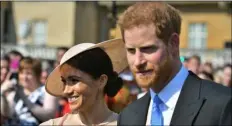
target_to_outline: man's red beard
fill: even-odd
[[[153,64],[147,64],[144,69],[131,68],[132,73],[135,78],[136,81],[138,85],[142,88],[150,88],[159,83],[165,81],[165,79],[168,79],[172,71],[172,62],[170,57],[168,56],[166,59],[157,65],[154,66]],[[136,73],[141,71],[152,71],[149,74],[141,76],[140,76]]]

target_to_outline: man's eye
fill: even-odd
[[[132,53],[130,54],[134,54],[135,53],[135,49],[131,48],[127,48],[127,52]]]
[[[158,48],[153,46],[149,47],[144,47],[139,50],[142,52],[147,53],[151,53],[155,52]]]

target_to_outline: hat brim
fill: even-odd
[[[54,96],[60,97],[64,96],[63,92],[64,88],[63,82],[61,80],[60,70],[60,66],[66,62],[74,56],[91,49],[97,48],[101,48],[102,49],[107,53],[111,60],[113,65],[114,71],[116,71],[118,73],[122,72],[123,70],[127,68],[128,65],[126,55],[123,39],[112,39],[112,40],[104,41],[89,47],[83,50],[79,51],[77,49],[76,53],[77,52],[76,54],[72,52],[71,51],[70,56],[68,53],[70,52],[69,50],[76,50],[73,47],[68,50],[64,56],[62,57],[60,65],[55,68],[49,75],[45,84],[45,88],[48,93]],[[63,57],[64,57],[66,58],[63,59]],[[68,59],[67,57],[68,55]]]

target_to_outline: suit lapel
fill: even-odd
[[[146,96],[144,96],[137,101],[138,103],[132,108],[134,113],[131,118],[133,118],[134,122],[134,124],[139,125],[146,125],[147,114],[149,106],[150,100],[150,94],[149,92],[144,95]]]
[[[184,84],[182,89],[178,100],[174,111],[170,125],[193,125],[195,118],[197,115],[202,106],[205,101],[205,99],[200,97],[201,80],[194,74],[193,73],[189,71],[189,74]]]

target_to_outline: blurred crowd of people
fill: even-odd
[[[36,59],[31,57],[25,57],[19,52],[15,50],[8,53],[1,57],[1,124],[9,124],[36,125],[49,119],[62,116],[66,113],[70,112],[68,102],[66,98],[56,98],[48,94],[45,90],[45,83],[50,71],[56,67],[60,63],[61,58],[68,49],[69,48],[63,47],[57,48],[57,57],[55,61],[49,66],[44,66],[43,60]],[[215,68],[214,64],[211,62],[206,62],[202,63],[200,56],[194,55],[190,57],[185,57],[182,62],[185,67],[190,70],[201,78],[213,81],[228,87],[232,86],[231,72],[232,72],[232,64],[226,64],[223,66]],[[126,69],[120,76],[124,81],[124,85],[114,98],[105,96],[105,99],[110,109],[118,113],[131,102],[141,97],[146,93],[147,89],[139,88],[136,83],[136,82],[128,67],[127,71]]]
[[[190,57],[185,59],[184,64],[186,68],[187,68],[194,73],[200,77],[200,78],[210,80],[220,84],[223,84],[224,86],[231,87],[232,83],[231,78],[231,71],[232,65],[228,63],[223,66],[217,67],[215,67],[213,63],[208,61],[203,63],[202,64],[200,56],[196,55],[194,55]]]

